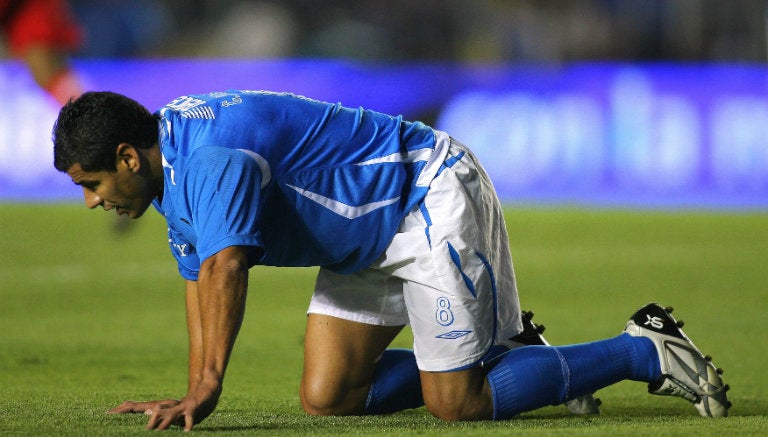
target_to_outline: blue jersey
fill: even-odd
[[[207,258],[228,246],[247,246],[255,248],[250,264],[281,266],[322,266],[341,273],[353,272],[369,265],[386,249],[404,216],[424,198],[435,171],[435,132],[424,124],[363,109],[354,109],[288,94],[236,90],[202,95],[182,96],[156,112],[160,119],[160,144],[165,175],[163,200],[155,200],[154,205],[166,218],[169,229],[169,242],[182,276],[195,281],[201,264]]]

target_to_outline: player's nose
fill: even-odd
[[[103,199],[95,193],[85,188],[83,188],[84,199],[86,206],[90,209],[96,208],[103,203]]]

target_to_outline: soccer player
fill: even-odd
[[[679,396],[691,401],[702,416],[725,417],[730,406],[718,369],[689,341],[667,309],[651,303],[633,314],[622,334],[605,340],[569,346],[528,345],[520,338],[533,323],[522,319],[501,205],[488,178],[470,150],[447,134],[420,123],[360,108],[354,109],[283,93],[232,90],[177,98],[153,114],[128,97],[108,92],[90,92],[63,107],[53,130],[55,165],[82,188],[86,205],[138,218],[152,205],[167,219],[170,247],[186,284],[186,305],[189,340],[189,385],[184,398],[124,403],[111,412],[149,414],[147,429],[165,429],[174,424],[189,430],[214,411],[223,389],[224,374],[244,313],[249,268],[257,264],[279,266],[321,266],[308,310],[300,399],[305,412],[315,415],[383,414],[425,405],[429,412],[444,420],[508,419],[524,411],[566,402],[625,379],[648,382],[651,393]],[[386,349],[405,324],[412,326],[414,350]]]
[[[79,96],[82,92],[82,86],[76,74],[70,66],[68,56],[79,47],[82,38],[80,28],[74,20],[68,4],[65,0],[0,0],[0,28],[12,55],[25,63],[37,84],[59,103],[63,105],[71,98]]]

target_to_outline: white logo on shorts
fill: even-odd
[[[455,331],[450,331],[436,336],[435,338],[446,339],[453,340],[467,335],[471,333],[473,331],[459,330],[453,330]]]

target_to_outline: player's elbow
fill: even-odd
[[[248,268],[248,257],[247,252],[243,247],[233,246],[223,249],[205,260],[201,266],[201,274],[225,273],[226,274],[247,274]]]

